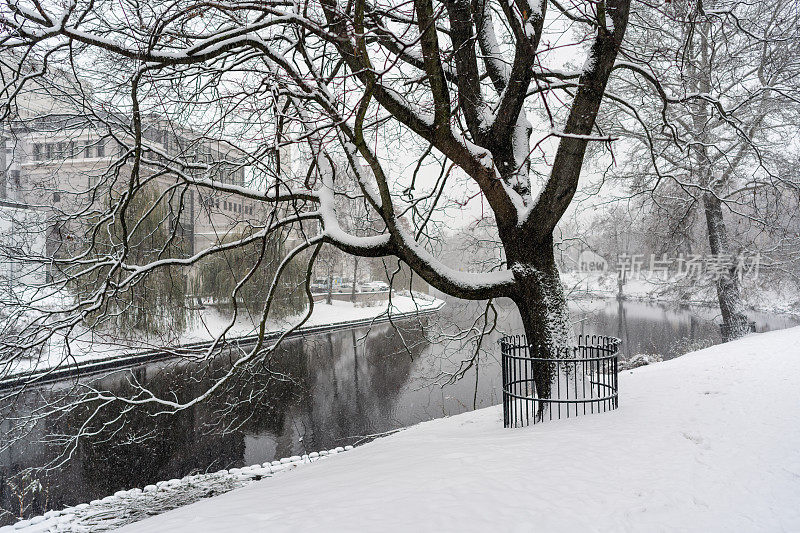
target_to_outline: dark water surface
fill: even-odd
[[[230,468],[356,443],[365,437],[419,422],[501,402],[497,331],[484,340],[477,373],[472,367],[455,383],[443,385],[470,355],[473,344],[460,344],[456,330],[470,328],[481,311],[476,304],[450,302],[437,316],[368,328],[348,329],[286,341],[269,365],[240,377],[210,400],[174,415],[155,415],[153,411],[137,409],[123,415],[121,405],[105,406],[104,419],[119,417],[105,432],[79,442],[57,468],[24,473],[26,469],[50,465],[63,449],[58,437],[71,434],[88,420],[97,404],[48,417],[31,427],[27,435],[12,442],[10,430],[16,417],[29,415],[46,404],[77,396],[86,384],[108,391],[130,394],[133,379],[163,396],[174,390],[178,399],[186,399],[204,390],[227,367],[224,361],[210,367],[182,362],[160,362],[77,382],[67,381],[19,395],[12,410],[4,411],[0,431],[6,441],[0,454],[0,526],[19,514],[20,498],[28,516],[110,495],[117,491],[195,473]],[[715,312],[710,309],[606,300],[572,302],[572,316],[576,333],[613,335],[622,339],[623,358],[638,353],[658,353],[668,358],[721,341]],[[753,314],[759,332],[798,325],[798,320],[783,316]],[[505,333],[521,333],[521,325],[511,305],[498,305],[498,324],[506,324]]]

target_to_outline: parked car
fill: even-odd
[[[360,292],[373,292],[370,282],[362,282],[357,285],[357,290]]]
[[[327,282],[319,282],[319,280],[314,280],[314,282],[310,285],[310,289],[312,293],[319,293],[328,291],[328,286]]]
[[[390,287],[387,283],[380,281],[374,281],[370,282],[361,283],[360,287],[362,292],[379,292],[388,291]]]

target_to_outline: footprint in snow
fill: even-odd
[[[703,441],[702,437],[685,432],[682,432],[682,436],[688,440],[694,442],[699,445],[703,443]]]

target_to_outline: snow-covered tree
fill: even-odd
[[[259,224],[240,239],[207,243],[186,257],[160,255],[156,261],[136,261],[124,239],[104,256],[88,258],[79,251],[69,257],[45,258],[54,265],[82,264],[72,277],[103,268],[115,274],[114,281],[74,303],[35,321],[3,348],[17,352],[41,343],[57,332],[67,334],[119,290],[163,268],[192,268],[206,258],[267,239],[271,232],[292,227],[295,247],[288,252],[271,283],[275,288],[287,266],[311,250],[309,273],[323,244],[362,257],[396,257],[436,289],[462,299],[478,300],[508,297],[517,305],[527,337],[549,355],[572,342],[568,314],[553,251],[553,232],[576,192],[589,143],[611,142],[596,121],[612,73],[641,67],[619,59],[628,22],[629,0],[394,1],[281,0],[148,3],[124,0],[76,0],[66,4],[41,0],[5,0],[0,15],[3,83],[0,92],[4,120],[34,126],[19,113],[23,102],[39,102],[49,76],[80,80],[57,95],[70,101],[72,120],[90,121],[99,136],[115,139],[121,150],[106,156],[104,182],[124,191],[119,200],[103,207],[104,221],[119,219],[130,225],[125,207],[146,183],[159,179],[183,210],[194,196],[205,202],[221,196],[258,203],[263,211]],[[488,271],[470,272],[436,257],[437,219],[454,192],[467,190],[484,203],[502,246],[501,261]],[[344,220],[348,202],[365,203],[382,222],[384,231],[370,236],[349,232]],[[135,403],[161,403],[168,409],[181,409],[213,392],[214,386],[187,403],[152,395]],[[294,144],[298,153],[289,171],[276,167],[273,153]],[[264,355],[264,345],[260,342],[234,363],[231,373]],[[351,183],[333,161],[347,160],[359,187],[352,193]],[[564,70],[564,51],[584,60],[579,70]],[[271,311],[275,290],[269,289],[262,309],[261,330]],[[426,179],[422,174],[433,166],[441,168],[438,178]],[[244,179],[224,179],[227,172],[244,172]],[[62,281],[55,278],[49,288],[58,290]]]

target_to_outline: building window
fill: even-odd
[[[105,157],[105,139],[99,139],[96,146],[97,157]]]
[[[35,143],[33,146],[33,157],[35,161],[41,161],[43,158],[42,149],[42,145],[39,143]]]
[[[53,202],[56,203],[60,202],[60,193],[58,192],[54,192],[53,195]]]

